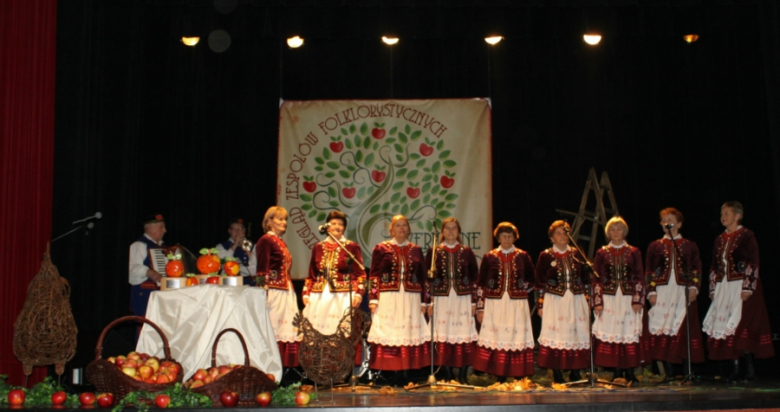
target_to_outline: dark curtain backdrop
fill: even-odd
[[[778,169],[778,23],[776,2],[620,1],[606,2],[408,1],[397,7],[385,1],[240,1],[233,12],[218,12],[211,1],[101,1],[73,0],[59,2],[53,233],[67,231],[71,221],[101,211],[104,217],[89,234],[81,232],[59,242],[54,252],[55,261],[74,287],[73,304],[80,331],[78,367],[88,363],[98,333],[109,321],[128,312],[127,246],[142,233],[141,217],[154,213],[164,213],[168,224],[167,243],[180,243],[195,251],[225,239],[228,219],[239,216],[253,223],[252,237],[257,238],[263,212],[275,202],[279,99],[410,98],[491,97],[493,110],[494,222],[509,220],[517,224],[522,235],[518,245],[535,256],[550,244],[545,231],[561,209],[577,210],[589,168],[609,172],[620,212],[630,224],[629,242],[643,249],[661,233],[657,211],[671,205],[686,213],[684,235],[698,242],[708,268],[714,239],[722,230],[718,210],[723,201],[738,199],[746,206],[745,225],[756,231],[763,257],[761,270],[768,295],[780,286],[773,251],[778,248],[780,173]],[[214,28],[228,31],[233,41],[223,54],[210,51],[207,36]],[[580,37],[585,29],[603,30],[602,45],[589,48]],[[294,51],[283,45],[284,39],[295,34],[305,37],[305,46]],[[178,40],[183,34],[203,37],[197,48],[184,47]],[[378,41],[386,33],[396,33],[402,40],[391,49]],[[482,39],[493,32],[507,37],[492,49]],[[685,32],[698,32],[702,38],[691,46],[680,38]],[[705,290],[698,303],[703,312],[709,305]],[[780,332],[780,317],[772,316],[773,329]],[[309,256],[295,256],[296,265],[305,265]],[[770,314],[779,309],[769,296]]]
[[[54,142],[56,41],[57,27],[57,2],[53,0],[30,1],[26,0],[1,0],[0,5],[0,217],[0,261],[5,269],[0,286],[0,374],[8,374],[8,383],[19,386],[25,382],[21,362],[14,356],[13,345],[14,323],[24,304],[28,284],[40,268],[47,241],[51,239],[52,221],[52,197]],[[30,384],[34,383],[46,376],[46,368],[35,368]]]

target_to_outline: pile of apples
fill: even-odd
[[[224,365],[207,369],[198,369],[190,379],[184,383],[184,386],[192,389],[197,388],[216,381],[235,369],[243,368],[243,365],[237,364],[232,364],[228,365]]]
[[[171,361],[161,361],[156,357],[143,353],[131,352],[126,356],[121,355],[114,357],[110,357],[106,360],[115,365],[126,375],[136,380],[151,384],[163,384],[175,382],[178,376],[181,372],[179,365]]]

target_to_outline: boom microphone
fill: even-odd
[[[330,226],[330,223],[326,223],[324,224],[319,226],[318,229],[319,233],[321,234],[325,234]]]
[[[676,225],[670,223],[665,225],[664,224],[664,228],[669,231]]]
[[[102,213],[98,211],[94,215],[72,222],[73,225],[90,220],[95,219],[101,219],[102,217]]]

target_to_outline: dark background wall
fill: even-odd
[[[493,110],[494,221],[511,220],[522,232],[518,245],[535,256],[550,244],[545,231],[561,209],[577,210],[589,168],[609,172],[620,212],[630,224],[629,242],[643,249],[661,234],[657,211],[671,205],[686,213],[684,234],[700,245],[705,268],[710,266],[713,239],[720,233],[719,208],[724,201],[737,199],[746,206],[745,224],[756,232],[763,256],[761,270],[774,331],[780,331],[777,300],[771,296],[780,286],[774,252],[778,247],[778,85],[779,57],[777,4],[772,1],[487,1],[347,1],[240,1],[231,12],[219,12],[211,1],[106,1],[70,0],[58,2],[56,130],[53,235],[68,231],[71,221],[101,211],[104,217],[86,237],[82,232],[54,243],[52,258],[73,288],[72,303],[80,333],[79,354],[72,364],[83,367],[90,359],[97,335],[108,322],[128,312],[127,257],[129,244],[142,233],[142,216],[164,213],[168,225],[167,244],[179,242],[193,250],[216,244],[225,238],[228,219],[239,216],[253,223],[252,237],[259,238],[262,215],[276,200],[276,159],[279,100],[491,97]],[[224,29],[233,37],[229,50],[218,54],[208,48],[207,37],[213,29]],[[598,48],[585,45],[580,37],[585,29],[600,29],[605,36]],[[283,39],[296,34],[306,38],[302,49],[287,49]],[[184,47],[178,40],[184,34],[203,37],[197,48]],[[391,49],[378,40],[390,32],[402,40]],[[495,32],[506,38],[492,49],[482,39]],[[681,37],[692,31],[702,36],[690,46]],[[698,302],[703,315],[709,303],[706,294]],[[300,266],[309,257],[293,256]]]

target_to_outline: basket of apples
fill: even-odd
[[[211,366],[208,370],[199,368],[192,377],[184,385],[190,388],[193,392],[209,396],[216,406],[220,404],[224,406],[231,407],[237,404],[245,406],[256,404],[256,395],[263,392],[272,392],[278,388],[272,375],[267,374],[257,368],[250,366],[250,359],[245,341],[241,333],[235,329],[229,328],[221,331],[217,336],[212,348]],[[220,338],[227,332],[233,332],[238,336],[244,352],[245,358],[243,365],[223,366],[216,366],[217,349]]]
[[[155,324],[147,319],[136,316],[126,316],[115,320],[105,327],[98,339],[96,349],[96,358],[88,364],[85,373],[87,380],[95,386],[98,392],[106,392],[114,394],[118,399],[123,399],[129,392],[141,391],[157,392],[182,382],[182,366],[171,357],[169,343],[163,331]],[[102,359],[102,347],[103,341],[108,332],[116,325],[128,321],[134,321],[146,323],[156,330],[163,342],[164,357],[162,360],[145,354],[132,352],[125,356],[110,357],[106,359]]]

